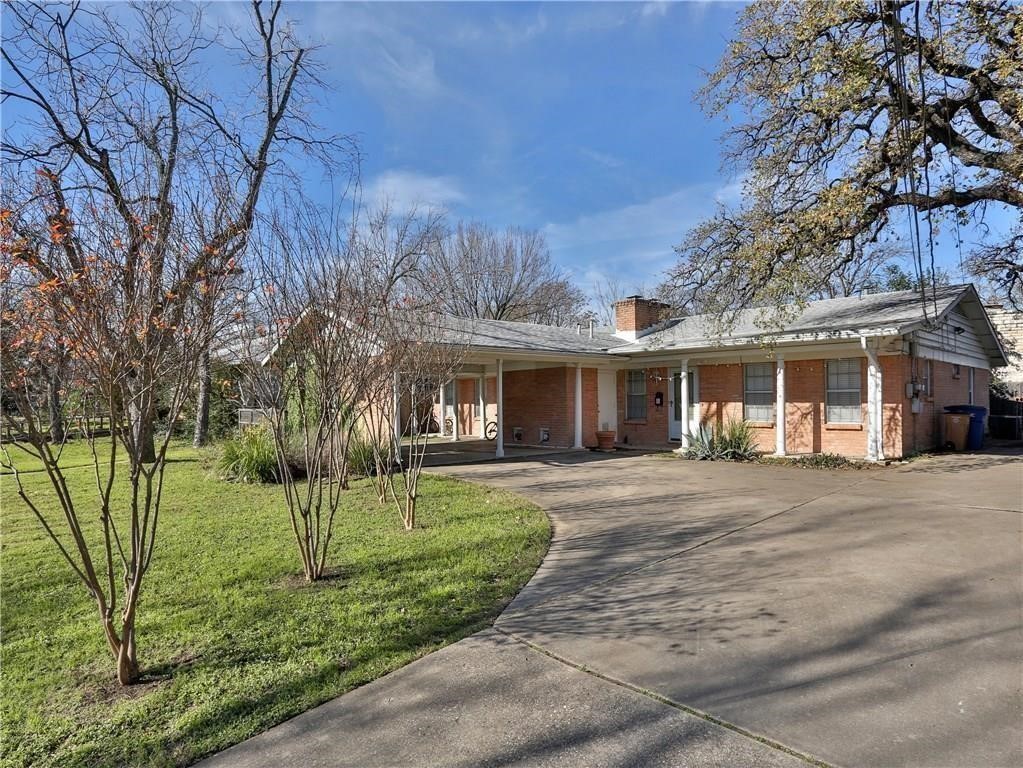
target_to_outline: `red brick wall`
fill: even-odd
[[[883,450],[886,458],[899,458],[905,455],[904,437],[907,421],[910,417],[909,401],[905,396],[905,385],[908,380],[910,359],[907,355],[879,356],[882,372],[883,428]]]
[[[614,304],[615,318],[615,327],[617,331],[630,331],[635,332],[644,330],[660,322],[669,309],[668,305],[653,299],[631,297],[619,301]]]
[[[901,395],[904,404],[905,424],[903,435],[903,453],[908,454],[939,447],[944,443],[943,415],[945,406],[969,404],[969,366],[961,365],[959,378],[954,378],[954,364],[932,360],[932,392],[928,395],[922,395],[922,411],[916,415],[911,413],[910,400],[905,397],[905,383],[911,380],[914,372],[918,381],[922,379],[924,360],[904,357],[904,373]],[[989,388],[990,372],[985,369],[974,369],[974,404],[989,408]]]
[[[700,399],[700,423],[719,430],[725,423],[734,420],[742,420],[744,413],[743,403],[744,389],[743,366],[739,364],[715,364],[698,367],[698,392]],[[766,452],[774,452],[776,436],[773,424],[754,424],[754,429],[759,450]]]
[[[668,369],[663,367],[646,369],[647,415],[645,419],[626,420],[626,393],[627,371],[619,371],[617,375],[618,431],[618,442],[626,445],[642,447],[662,447],[668,444],[668,422],[670,413],[671,383],[668,379]],[[655,406],[655,395],[658,391],[663,394],[663,405],[659,407]]]
[[[504,376],[504,427],[506,444],[514,445],[513,431],[516,426],[523,429],[522,444],[537,444],[539,437],[539,428],[550,429],[550,446],[569,447],[574,443],[575,386],[576,372],[574,365],[553,368],[506,372]],[[596,445],[597,409],[597,370],[583,368],[583,445]]]
[[[861,423],[854,425],[825,423],[826,371],[826,361],[822,359],[786,361],[786,451],[791,454],[808,453],[834,453],[851,457],[862,458],[866,455],[867,445],[866,441],[867,359],[861,358]]]

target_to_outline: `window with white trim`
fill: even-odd
[[[647,417],[647,391],[646,374],[644,370],[629,370],[627,374],[626,387],[626,420],[641,420]]]
[[[770,363],[753,363],[744,365],[744,417],[747,421],[756,422],[772,422],[774,418],[775,397],[774,392],[774,365]]]
[[[841,423],[858,424],[862,422],[861,396],[862,378],[861,360],[857,358],[851,359],[835,359],[826,361],[826,406],[825,420],[829,423]]]
[[[973,405],[975,404],[975,370],[972,366],[967,369],[968,397],[968,404]]]
[[[922,359],[921,361],[922,373],[921,373],[924,395],[929,397],[933,395],[933,364],[931,359]]]

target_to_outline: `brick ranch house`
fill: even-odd
[[[703,425],[719,425],[730,419],[745,419],[753,425],[761,451],[784,455],[827,452],[872,460],[896,458],[941,445],[943,406],[968,403],[987,407],[990,369],[1006,364],[1006,357],[975,288],[965,285],[942,287],[925,305],[917,291],[872,294],[813,302],[768,334],[758,324],[758,310],[741,311],[726,333],[717,334],[713,318],[701,316],[662,320],[663,304],[634,295],[615,303],[615,332],[488,320],[452,322],[451,340],[468,346],[461,372],[437,394],[434,417],[451,439],[483,438],[490,422],[498,458],[512,444],[583,448],[597,445],[597,430],[614,431],[619,447],[678,448]]]

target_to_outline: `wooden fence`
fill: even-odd
[[[1023,440],[1023,402],[1007,398],[1000,397],[992,394],[990,398],[990,409],[988,426],[991,437],[1014,440]]]

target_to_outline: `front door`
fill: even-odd
[[[617,371],[598,369],[597,379],[598,401],[598,412],[597,429],[605,431],[617,431]]]
[[[681,441],[683,431],[683,418],[689,422],[688,434],[695,434],[699,427],[698,398],[698,375],[696,370],[692,369],[687,371],[688,381],[688,403],[684,405],[681,400],[681,382],[680,369],[676,369],[671,372],[672,394],[669,405],[669,441]]]

